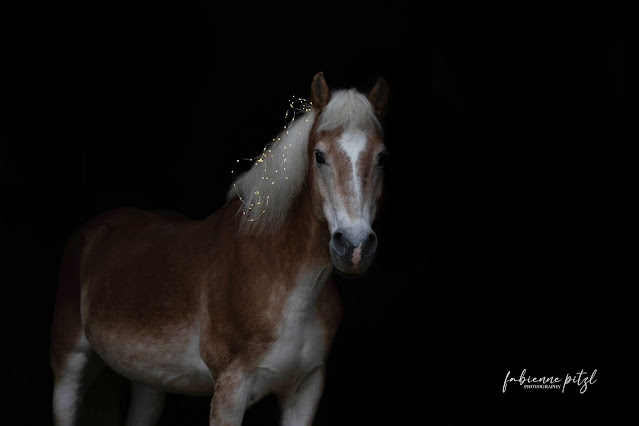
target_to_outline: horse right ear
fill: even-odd
[[[311,101],[313,106],[320,110],[324,108],[328,103],[330,99],[330,91],[324,77],[323,73],[319,71],[314,77],[311,86]]]
[[[375,113],[379,120],[382,121],[386,110],[386,106],[388,101],[388,86],[386,82],[383,78],[379,77],[376,84],[369,94],[368,98],[372,105]]]

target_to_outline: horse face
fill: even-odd
[[[347,275],[360,275],[366,272],[372,261],[377,245],[377,237],[371,226],[376,214],[378,204],[382,191],[383,161],[385,155],[385,148],[379,135],[372,134],[356,128],[330,133],[325,132],[321,133],[313,152],[313,171],[317,194],[316,201],[329,227],[331,234],[329,248],[334,265],[341,272]]]
[[[318,94],[311,92],[314,106],[319,102],[324,111],[317,117],[316,129],[311,146],[311,173],[314,190],[313,203],[316,215],[327,222],[331,235],[329,246],[332,261],[339,272],[347,276],[359,276],[365,273],[371,264],[377,247],[377,237],[371,226],[376,214],[382,190],[384,160],[387,156],[379,120],[381,110],[372,101],[380,82],[367,98],[354,91],[335,92],[331,98],[324,103]]]

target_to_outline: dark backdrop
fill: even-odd
[[[378,75],[388,79],[392,92],[385,136],[391,156],[387,171],[386,202],[375,226],[380,240],[378,257],[368,276],[354,282],[338,278],[346,313],[328,363],[327,387],[318,412],[317,424],[464,424],[482,418],[493,424],[549,423],[613,423],[621,419],[626,408],[637,405],[627,390],[634,380],[630,349],[636,330],[629,272],[636,211],[630,209],[636,195],[637,77],[636,26],[623,24],[588,25],[535,19],[531,24],[428,25],[420,21],[429,14],[392,3],[375,7],[284,6],[221,8],[199,3],[165,6],[152,2],[64,4],[28,6],[0,14],[2,38],[0,157],[0,241],[4,376],[3,388],[13,395],[8,401],[20,424],[50,424],[51,373],[48,363],[48,333],[62,248],[73,229],[98,212],[120,206],[173,209],[200,220],[222,206],[236,158],[254,156],[281,128],[290,95],[307,97],[312,75],[322,70],[331,88],[371,89]],[[506,372],[518,378],[524,368],[530,376],[562,376],[597,369],[597,381],[582,395],[574,384],[564,391],[526,389],[514,382],[502,393]],[[207,424],[209,399],[170,396],[161,425]],[[249,411],[244,424],[274,424],[277,413],[270,399]],[[576,6],[568,3],[558,16],[568,16]]]

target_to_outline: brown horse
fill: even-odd
[[[276,138],[247,172],[236,179],[225,206],[201,222],[179,216],[128,209],[113,210],[96,217],[76,234],[65,251],[51,333],[51,361],[54,374],[53,411],[56,426],[77,424],[78,409],[88,385],[105,364],[132,382],[132,393],[126,425],[154,425],[161,416],[166,392],[211,396],[210,425],[240,425],[247,407],[273,392],[280,402],[283,425],[311,425],[323,390],[326,360],[341,317],[341,302],[332,277],[333,268],[344,275],[359,276],[370,267],[378,241],[371,227],[382,191],[383,159],[386,154],[380,122],[388,99],[385,81],[380,78],[368,97],[352,89],[330,92],[321,72],[314,77],[311,87],[311,107]]]

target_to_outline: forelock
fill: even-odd
[[[381,124],[375,115],[372,105],[365,95],[353,89],[347,90],[339,90],[332,92],[330,100],[322,112],[317,127],[317,132],[334,130],[338,128],[347,129],[353,127],[363,129],[375,127],[381,130]]]

